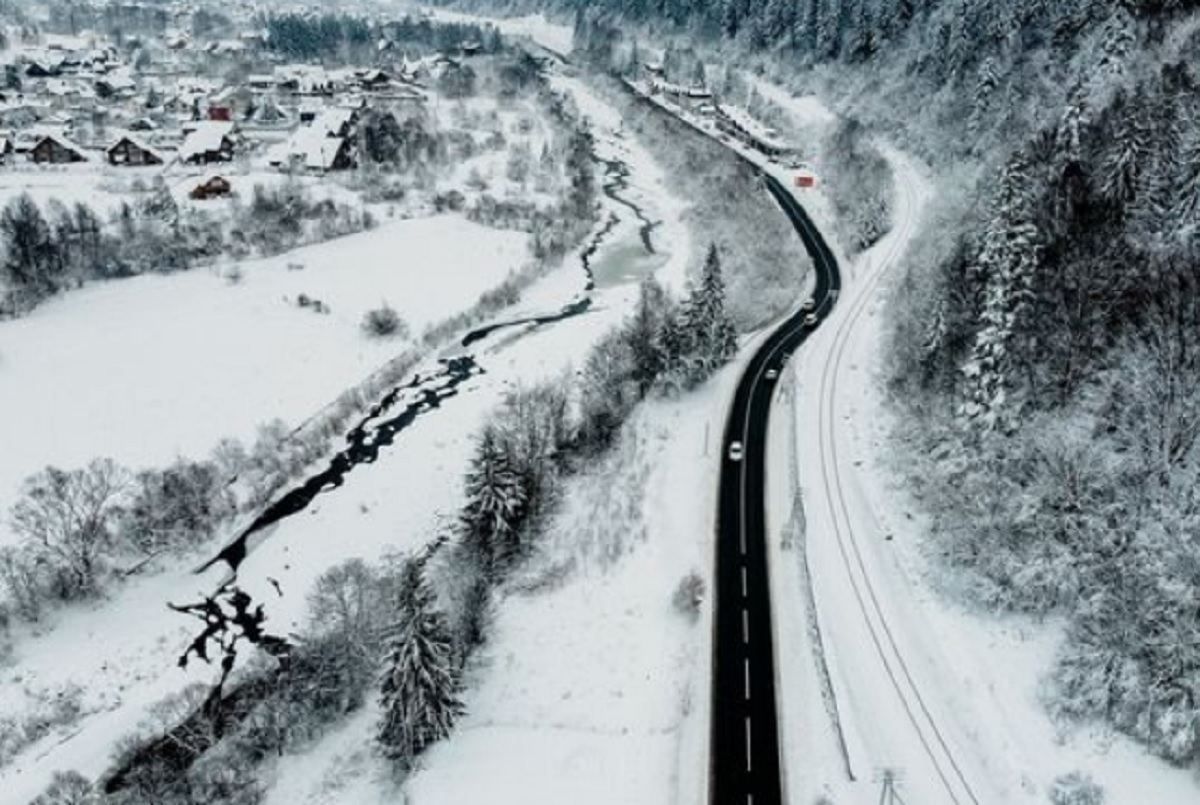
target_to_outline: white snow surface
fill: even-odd
[[[244,279],[233,285],[223,277],[233,266],[94,283],[46,302],[26,317],[0,323],[0,442],[6,449],[0,468],[0,512],[8,512],[24,478],[48,464],[70,469],[102,455],[135,467],[165,465],[178,456],[202,457],[223,437],[251,438],[257,425],[277,417],[295,426],[405,348],[403,339],[370,339],[359,329],[364,312],[385,302],[395,308],[417,336],[426,325],[465,308],[527,260],[526,235],[481,227],[455,215],[384,223],[376,229],[238,265]],[[326,303],[333,311],[325,316],[296,304],[301,293]],[[0,517],[0,545],[8,539],[7,517]]]
[[[776,399],[768,489],[773,602],[776,612],[783,750],[789,802],[807,803],[824,794],[839,803],[878,803],[883,768],[898,771],[898,790],[906,803],[1045,803],[1054,778],[1078,769],[1090,774],[1105,788],[1109,802],[1193,803],[1198,797],[1193,776],[1151,756],[1131,741],[1098,726],[1078,728],[1052,723],[1040,701],[1041,678],[1050,668],[1061,625],[968,612],[938,593],[936,558],[926,554],[926,524],[887,464],[889,416],[881,383],[883,354],[881,306],[886,303],[886,273],[895,267],[919,225],[921,210],[936,186],[910,158],[884,146],[898,180],[894,232],[847,267],[839,307],[798,355],[788,376],[790,390]],[[849,781],[820,682],[802,570],[805,549],[825,654],[856,781]],[[813,116],[811,99],[788,105],[786,95],[773,97],[801,119],[821,123],[828,113]],[[790,526],[798,476],[804,540],[788,546],[797,533]]]

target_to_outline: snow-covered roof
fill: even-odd
[[[179,150],[179,159],[186,162],[200,155],[217,152],[221,150],[224,140],[233,133],[233,123],[218,121],[200,121],[191,124],[193,130],[187,134]]]
[[[349,125],[353,119],[354,110],[350,109],[337,107],[325,108],[313,121],[310,128],[321,131],[322,136],[341,134],[343,128]]]
[[[106,153],[110,152],[124,141],[128,141],[134,146],[152,155],[165,162],[163,156],[159,151],[131,133],[122,133],[114,140],[113,144],[106,149]]]
[[[46,133],[37,137],[33,147],[35,148],[46,140],[51,140],[56,142],[61,146],[71,151],[79,157],[83,161],[91,161],[86,150],[81,146],[69,139],[63,135],[54,133]]]
[[[280,166],[296,163],[313,170],[331,170],[345,143],[344,138],[327,136],[319,127],[307,126],[299,129],[285,142],[273,148],[268,157],[270,164]]]

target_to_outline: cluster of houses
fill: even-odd
[[[355,166],[354,130],[364,109],[377,104],[392,109],[426,104],[429,84],[457,61],[446,54],[412,60],[389,49],[373,67],[330,69],[318,65],[282,63],[262,50],[263,34],[251,33],[232,40],[198,44],[185,34],[175,34],[140,50],[118,49],[98,36],[41,37],[36,45],[19,45],[0,54],[0,164],[70,165],[91,163],[123,168],[221,165],[247,153],[280,170],[335,171]],[[269,72],[253,73],[231,82],[205,77],[229,71],[212,66],[227,56],[256,52],[256,64],[273,63]],[[137,67],[123,62],[121,52],[139,53]]]

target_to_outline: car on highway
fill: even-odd
[[[811,327],[815,327],[819,323],[819,319],[815,313],[809,313],[805,318],[804,322],[806,326]]]
[[[744,456],[744,447],[741,441],[735,441],[731,443],[728,454],[729,460],[735,462],[739,462],[743,460]]]
[[[778,379],[779,375],[779,371],[773,368],[768,370],[765,375],[766,379],[772,381]]]
[[[806,312],[811,312],[816,311],[817,303],[815,298],[809,297],[803,304],[802,309]]]

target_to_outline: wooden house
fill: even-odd
[[[64,138],[51,135],[45,135],[40,138],[29,152],[29,158],[34,162],[40,164],[70,164],[88,161],[81,148]]]
[[[109,164],[116,166],[145,166],[162,165],[164,161],[161,155],[153,149],[128,136],[123,136],[105,152]]]

